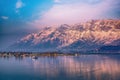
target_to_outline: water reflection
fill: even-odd
[[[5,67],[6,68],[13,74],[14,77],[14,74],[19,73],[26,75],[26,78],[25,80],[30,80],[27,77],[30,76],[31,76],[32,79],[41,80],[76,80],[120,80],[120,61],[115,58],[116,56],[118,57],[120,55],[109,56],[103,55],[83,55],[79,56],[76,56],[78,57],[72,56],[67,56],[49,57],[40,57],[36,60],[34,60],[29,57],[20,59],[12,58],[7,59],[3,58],[0,58],[0,67],[4,68],[1,70],[0,68],[0,72],[3,70],[4,74],[6,71]],[[2,73],[0,73],[0,74],[1,77]],[[9,68],[8,69],[8,64],[9,66]],[[23,72],[19,71],[22,70]],[[8,77],[11,78],[12,80],[12,77]],[[14,64],[12,65],[9,64]],[[24,80],[24,78],[22,79],[23,80]],[[112,58],[113,56],[114,58]]]

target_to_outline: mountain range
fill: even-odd
[[[120,52],[120,20],[106,19],[108,20],[92,20],[85,22],[80,23],[71,25],[65,24],[59,25],[61,26],[50,27],[46,27],[41,30],[40,31],[36,33],[32,33],[24,37],[12,45],[7,49],[11,50],[16,51],[39,52],[52,52],[56,51],[67,52],[89,52],[87,53],[94,52],[103,52],[107,53],[112,52]]]

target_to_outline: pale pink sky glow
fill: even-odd
[[[55,26],[63,24],[73,24],[88,20],[93,19],[104,19],[108,17],[110,18],[106,13],[110,11],[108,10],[111,10],[113,2],[114,4],[113,0],[105,0],[97,4],[91,5],[93,4],[80,3],[76,3],[70,4],[72,3],[68,4],[70,3],[64,4],[56,4],[50,9],[42,14],[42,17],[39,18],[35,20],[31,23],[30,24],[38,27],[45,26]]]

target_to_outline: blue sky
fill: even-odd
[[[31,21],[35,19],[37,19],[37,18],[40,14],[41,13],[44,11],[45,11],[51,7],[53,3],[53,1],[49,0],[35,0],[37,1],[31,0],[0,0],[0,26],[3,27],[4,30],[9,32],[10,31],[15,30],[21,28],[25,28],[29,26],[28,24],[27,26],[27,22]],[[12,30],[10,30],[11,27]],[[9,31],[8,29],[9,28]]]
[[[8,33],[15,32],[19,30],[28,29],[36,29],[47,26],[54,26],[62,24],[71,24],[78,23],[85,20],[94,19],[117,19],[115,18],[119,19],[120,17],[120,1],[118,0],[0,0],[0,33]]]

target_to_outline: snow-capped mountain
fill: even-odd
[[[24,37],[20,40],[15,43],[15,44],[11,46],[12,50],[19,51],[34,51],[38,52],[57,51],[64,51],[71,52],[69,51],[76,52],[91,52],[91,51],[95,52],[99,51],[103,51],[105,45],[106,46],[116,46],[120,45],[120,20],[114,20],[108,19],[110,20],[92,20],[87,22],[71,25],[64,24],[58,27],[47,27],[41,30],[37,33],[33,33],[28,35]],[[118,48],[118,51],[120,51],[120,48],[116,47]]]

